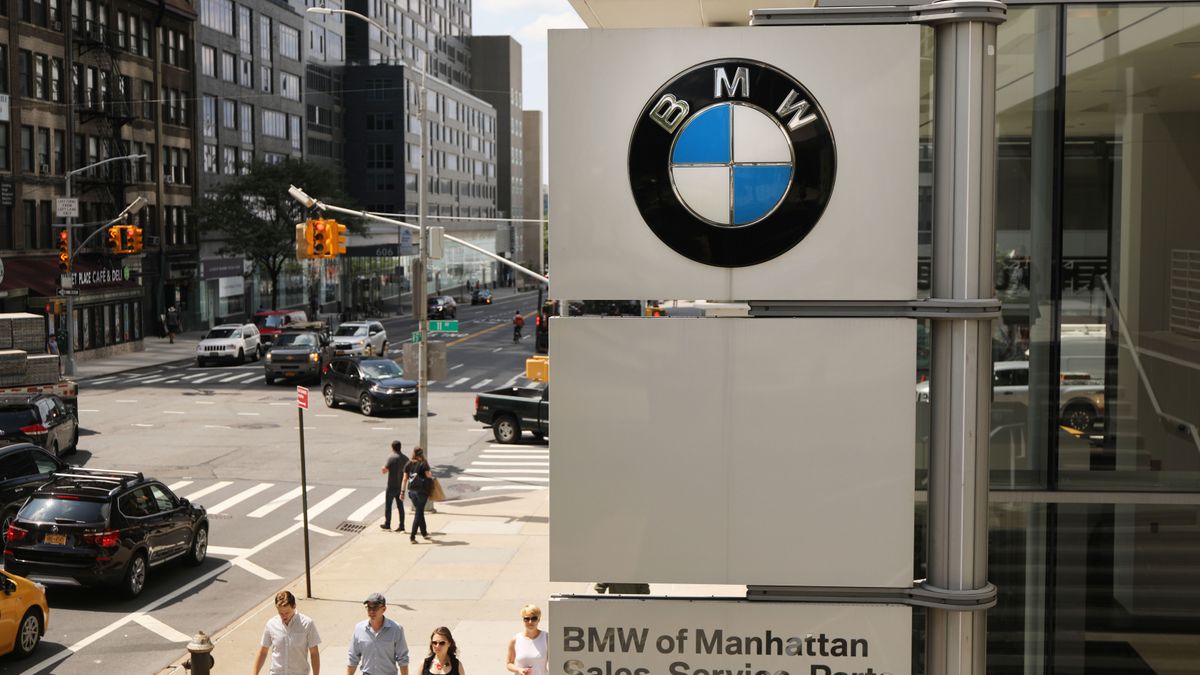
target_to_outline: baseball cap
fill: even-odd
[[[377,593],[371,593],[366,599],[363,604],[380,605],[386,605],[386,601],[385,597],[381,594],[376,592]]]

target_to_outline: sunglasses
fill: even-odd
[[[436,646],[440,646],[448,644],[446,641],[442,641],[432,640],[431,644]]]
[[[540,616],[536,615],[532,616],[523,616],[522,619],[524,622],[536,621],[540,620]]]

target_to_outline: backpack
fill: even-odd
[[[523,326],[524,322],[524,320],[522,316],[521,315],[517,315],[514,319],[514,324],[519,327]]]
[[[421,463],[413,466],[413,470],[409,474],[409,481],[408,486],[410,491],[415,491],[427,495],[430,481],[424,474],[428,467],[425,463]]]

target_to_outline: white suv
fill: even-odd
[[[249,358],[257,361],[262,353],[259,331],[254,324],[227,324],[214,327],[201,339],[196,348],[196,360],[198,366],[203,367],[207,362],[225,359],[234,360],[238,363],[243,363]]]
[[[388,343],[386,331],[379,321],[363,321],[359,322],[346,322],[339,325],[332,338],[337,355],[354,355],[381,356],[385,355]]]

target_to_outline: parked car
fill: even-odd
[[[471,295],[471,305],[482,304],[492,304],[493,297],[491,290],[484,288],[474,289]]]
[[[293,330],[293,327],[308,324],[294,324],[289,329],[280,334],[264,358],[265,380],[267,384],[273,384],[276,378],[319,380],[322,372],[335,354],[326,330]]]
[[[141,473],[74,468],[67,472],[55,474],[50,482],[35,490],[6,531],[5,570],[50,585],[116,586],[126,597],[136,597],[143,591],[149,570],[177,558],[191,565],[200,565],[207,557],[209,522],[204,508],[177,496],[160,481],[145,478]]]
[[[1090,431],[1104,411],[1104,384],[1085,373],[1064,373],[1060,374],[1059,395],[1060,424],[1084,432]],[[1000,361],[993,364],[993,408],[1020,412],[1028,409],[1029,403],[1029,361]],[[927,381],[916,384],[918,402],[929,402],[930,385]]]
[[[73,453],[77,450],[79,428],[76,415],[70,411],[59,397],[51,394],[37,394],[30,396],[7,396],[0,398],[0,443],[29,443],[43,448],[56,457]]]
[[[323,376],[322,389],[325,402],[330,408],[337,407],[340,402],[348,402],[357,405],[363,415],[371,416],[384,411],[417,411],[417,382],[403,378],[403,371],[394,361],[384,358],[338,357],[333,359]]]
[[[286,326],[293,323],[307,321],[307,314],[301,310],[260,310],[254,314],[253,322],[257,327],[261,336],[261,340],[264,345],[270,345]]]
[[[18,658],[23,658],[31,654],[45,634],[48,623],[49,609],[46,599],[44,586],[7,571],[0,571],[0,655],[12,653]]]
[[[457,310],[456,302],[452,296],[435,296],[428,299],[428,317],[436,319],[452,319],[456,318]]]
[[[530,431],[536,439],[541,440],[549,434],[549,387],[537,388],[508,387],[476,395],[474,419],[492,428],[495,440],[500,443],[511,444],[519,442],[523,431]]]
[[[386,354],[388,343],[386,331],[380,322],[375,321],[343,322],[334,332],[332,338],[335,351],[339,355],[364,355],[369,356]]]
[[[0,538],[6,536],[7,528],[20,508],[32,493],[39,487],[52,479],[54,474],[69,470],[68,465],[39,447],[29,443],[16,443],[0,448]]]
[[[213,327],[205,334],[196,346],[196,358],[197,366],[202,367],[209,362],[223,360],[232,360],[243,364],[247,358],[258,360],[264,351],[258,328],[253,324],[224,324]]]

